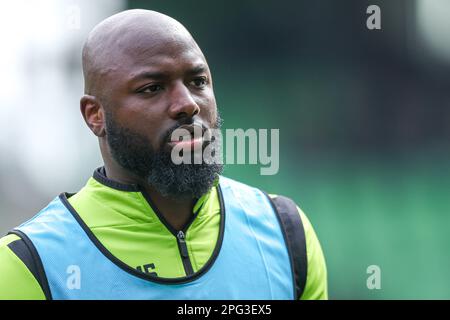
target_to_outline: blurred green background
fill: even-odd
[[[227,165],[225,175],[272,192],[292,197],[310,218],[322,244],[328,267],[330,299],[450,299],[450,281],[447,275],[450,265],[449,243],[450,209],[450,153],[448,149],[450,134],[450,2],[441,0],[353,1],[226,1],[146,1],[130,0],[116,3],[105,16],[126,8],[148,8],[168,14],[183,23],[191,32],[205,54],[212,71],[217,102],[226,128],[280,128],[280,170],[276,176],[260,176],[258,165]],[[57,139],[41,153],[29,153],[28,159],[35,157],[33,173],[20,159],[28,155],[10,155],[20,145],[7,149],[3,143],[2,170],[0,228],[4,232],[35,213],[60,191],[75,191],[84,184],[96,165],[101,165],[94,137],[89,135],[78,114],[76,97],[82,94],[79,55],[82,41],[91,27],[101,20],[95,16],[78,31],[69,35],[74,44],[63,51],[62,65],[69,70],[65,90],[73,96],[60,114],[47,113],[51,126],[67,113],[67,122],[41,140],[26,132],[32,146],[42,146],[44,140]],[[368,30],[366,9],[371,3],[381,7],[381,30]],[[366,268],[377,264],[381,269],[381,290],[368,290]],[[81,6],[81,21],[94,2],[70,1]],[[49,102],[56,111],[61,107],[56,99]],[[99,1],[99,9],[112,2]],[[72,152],[63,158],[61,149]],[[60,133],[70,129],[70,134]],[[39,160],[41,154],[47,161]]]

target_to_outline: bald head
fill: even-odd
[[[90,33],[83,47],[82,61],[85,84],[85,93],[103,99],[108,96],[108,82],[119,73],[123,74],[132,69],[135,64],[145,64],[149,57],[170,53],[170,50],[188,48],[196,51],[204,58],[198,45],[183,25],[169,16],[150,10],[135,9],[121,12],[102,21]]]

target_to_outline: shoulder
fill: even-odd
[[[324,299],[328,299],[327,276],[327,270],[324,256],[318,237],[310,220],[300,207],[294,202],[302,224],[306,242],[307,264],[307,272],[305,288],[301,297],[302,300]],[[280,195],[270,194],[270,198],[274,199]]]
[[[21,253],[25,245],[20,237],[14,234],[10,234],[0,239],[0,274],[2,275],[0,278],[0,299],[4,300],[9,299],[14,300],[18,299],[37,300],[42,300],[46,298],[38,282],[32,272],[21,258]]]

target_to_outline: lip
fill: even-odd
[[[170,147],[174,147],[176,146],[185,149],[189,148],[191,150],[196,150],[202,148],[203,144],[203,138],[198,138],[194,139],[190,139],[179,141],[174,141],[168,142],[168,144]]]
[[[188,125],[182,125],[173,131],[183,129],[190,133],[190,135],[184,135],[181,141],[173,140],[169,141],[167,144],[171,147],[177,146],[183,148],[190,148],[190,150],[196,150],[202,147],[204,142],[203,135],[207,129],[199,123],[195,123]],[[200,136],[195,136],[199,134],[200,132]]]

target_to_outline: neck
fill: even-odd
[[[105,170],[107,178],[114,181],[125,184],[136,184],[142,186],[152,201],[169,224],[176,230],[182,230],[193,214],[193,208],[195,204],[195,199],[190,199],[182,198],[175,200],[162,195],[150,185],[148,183],[145,179],[140,178],[124,169],[115,163],[105,161]]]

